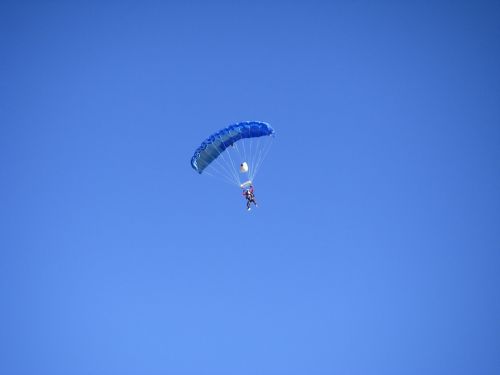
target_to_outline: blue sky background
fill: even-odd
[[[221,2],[1,2],[0,9],[0,374],[178,374],[500,374],[500,3],[496,1],[404,2],[387,1]],[[211,132],[243,119],[268,121],[277,131],[276,141],[255,183],[260,208],[247,213],[238,189],[194,172],[188,163],[194,150]]]

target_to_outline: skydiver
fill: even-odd
[[[246,198],[247,202],[246,204],[248,212],[250,209],[251,211],[251,203],[254,203],[255,206],[258,207],[257,203],[255,199],[254,193],[254,189],[252,185],[249,188],[244,190],[243,195]]]

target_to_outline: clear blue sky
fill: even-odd
[[[9,375],[168,374],[176,375],[335,374],[500,374],[500,5],[499,1],[314,1],[290,2],[254,1],[104,2],[1,1],[0,18],[0,373]],[[255,183],[260,208],[247,213],[239,189],[195,173],[188,164],[195,148],[213,131],[244,119],[267,121],[277,130],[276,141]]]

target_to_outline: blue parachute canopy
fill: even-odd
[[[268,123],[253,121],[247,121],[234,124],[215,133],[208,137],[196,150],[191,160],[191,165],[197,172],[201,174],[205,168],[219,156],[227,147],[231,146],[240,139],[267,136],[273,136],[275,132],[273,128]]]

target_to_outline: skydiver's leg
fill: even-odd
[[[248,211],[250,208],[250,200],[247,200],[247,204],[246,204]]]

